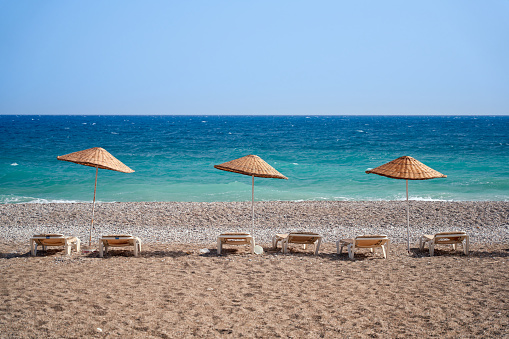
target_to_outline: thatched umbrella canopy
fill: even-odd
[[[232,160],[219,165],[214,165],[214,168],[222,170],[241,174],[245,175],[252,176],[252,212],[253,228],[254,226],[254,177],[288,179],[287,177],[283,175],[258,156],[254,155],[249,155],[233,160]]]
[[[403,156],[371,170],[366,171],[367,174],[372,173],[395,179],[405,179],[406,181],[407,218],[407,243],[408,251],[410,251],[409,240],[409,213],[408,190],[408,180],[424,180],[436,178],[446,178],[447,176],[429,167],[417,160],[409,156]]]
[[[104,149],[99,147],[92,148],[60,156],[56,156],[58,160],[66,161],[97,168],[96,169],[92,216],[92,220],[90,228],[90,232],[89,245],[91,245],[91,236],[94,218],[96,193],[98,170],[99,168],[126,173],[133,173],[134,171],[117,159]]]

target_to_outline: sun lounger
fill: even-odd
[[[217,254],[219,255],[221,254],[223,245],[250,245],[250,249],[252,253],[254,253],[255,241],[253,237],[249,233],[237,232],[232,232],[228,233],[224,233],[220,234],[217,238]]]
[[[70,255],[73,246],[78,253],[80,250],[80,240],[76,237],[69,236],[65,236],[61,234],[39,234],[34,236],[30,239],[31,253],[32,256],[36,256],[37,252],[37,246],[40,245],[42,246],[43,250],[46,250],[48,246],[64,246],[65,251],[67,255]]]
[[[373,253],[375,248],[381,248],[383,253],[383,257],[386,258],[389,247],[390,242],[386,235],[365,235],[359,236],[353,239],[343,239],[336,242],[337,250],[337,254],[342,254],[343,247],[347,247],[349,258],[352,259],[354,258],[355,250],[361,248],[369,248]]]
[[[272,242],[273,248],[277,248],[277,243],[281,241],[282,251],[283,253],[287,253],[288,249],[288,245],[291,243],[296,244],[303,244],[305,250],[308,245],[314,245],[315,253],[313,254],[317,255],[319,250],[322,239],[322,236],[317,233],[311,232],[292,232],[287,234],[277,234],[273,237]]]
[[[107,253],[109,247],[121,247],[134,246],[134,255],[137,257],[141,251],[141,240],[137,237],[130,235],[109,235],[103,236],[99,239],[99,256],[103,258],[103,253]]]
[[[461,243],[465,255],[468,255],[469,251],[469,236],[465,232],[459,231],[453,232],[445,232],[437,233],[434,235],[422,235],[419,241],[419,247],[421,251],[424,250],[424,245],[428,244],[430,256],[434,256],[434,249],[436,245],[441,244],[452,244],[454,250],[456,250],[456,246]]]

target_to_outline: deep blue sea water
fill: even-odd
[[[509,200],[509,117],[467,116],[450,117],[422,116],[116,116],[0,116],[0,203],[92,201],[95,173],[94,168],[56,160],[57,156],[93,147],[102,147],[137,172],[129,174],[99,169],[97,200],[105,202],[122,201],[246,201],[251,199],[251,177],[217,170],[212,166],[250,154],[257,154],[290,180],[255,178],[255,200],[400,200],[405,198],[405,181],[364,173],[367,169],[376,167],[403,155],[409,155],[444,174],[448,178],[409,182],[410,198],[418,200]]]

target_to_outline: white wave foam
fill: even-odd
[[[61,203],[83,203],[92,202],[90,201],[69,200],[57,199],[47,199],[30,197],[10,196],[0,196],[0,203],[3,204],[8,204],[31,203],[38,204]],[[97,204],[100,201],[96,201]]]
[[[15,162],[10,165],[12,166],[18,166],[18,163]]]
[[[36,204],[37,203],[41,204],[56,203],[83,203],[86,201],[70,200],[49,200],[40,198],[36,198],[32,200],[24,203],[32,203]],[[98,203],[98,201],[95,202]]]
[[[434,201],[441,202],[454,201],[451,199],[440,199],[428,197],[409,197],[409,200],[418,201]],[[403,199],[406,200],[406,199],[407,198]]]

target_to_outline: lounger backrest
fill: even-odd
[[[105,241],[110,245],[117,245],[126,244],[124,245],[130,244],[130,242],[135,238],[131,235],[107,235],[109,236],[104,236],[100,239],[104,242]]]
[[[41,244],[46,246],[63,245],[65,244],[65,236],[61,234],[38,234],[40,235],[35,235],[34,234],[33,239],[37,239],[37,242]]]
[[[387,236],[383,235],[365,235],[363,236],[359,236],[355,238],[355,246],[358,247],[364,247],[379,246],[387,242],[388,240]]]
[[[227,244],[241,245],[242,244],[249,244],[251,241],[250,233],[242,232],[230,232],[226,233],[222,233],[220,236],[221,240],[222,243]]]
[[[108,244],[112,245],[129,244],[131,241],[131,239],[102,239],[108,242]]]
[[[465,232],[443,232],[435,234],[434,238],[434,242],[437,244],[452,244],[462,242],[466,237],[467,236]]]
[[[320,235],[316,233],[308,232],[301,232],[297,233],[293,232],[295,233],[290,233],[288,236],[288,242],[306,244],[313,243],[319,239],[320,239]]]
[[[53,239],[44,239],[40,241],[43,245],[50,245],[48,246],[55,245],[64,245],[65,243],[65,238],[57,238]]]

